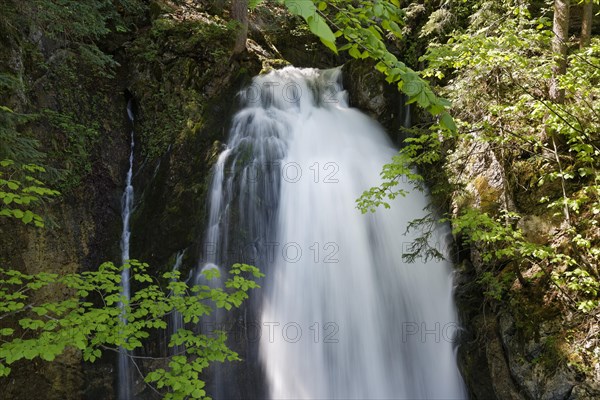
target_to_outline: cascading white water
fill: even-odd
[[[134,130],[131,128],[130,137],[130,145],[129,166],[126,178],[126,185],[122,197],[121,213],[123,226],[121,240],[121,259],[123,265],[130,259],[130,219],[134,198],[134,189],[132,184],[134,156]],[[119,386],[118,391],[120,400],[130,400],[132,397],[132,381],[129,356],[127,350],[119,348],[118,367]],[[123,269],[121,277],[121,284],[122,294],[128,301],[130,298],[130,273],[129,269]],[[130,100],[127,105],[127,114],[132,127],[134,123],[134,116],[132,106],[132,101]]]
[[[390,210],[379,210],[373,215],[362,215],[355,209],[355,201],[365,189],[378,184],[381,168],[396,153],[381,127],[357,110],[349,108],[335,75],[328,77],[313,71],[289,70],[274,74],[302,88],[302,98],[297,107],[273,105],[295,120],[283,164],[299,166],[300,175],[282,179],[276,236],[284,251],[275,258],[262,315],[263,326],[273,327],[271,332],[263,332],[261,354],[267,373],[271,397],[277,399],[300,398],[454,399],[466,397],[456,362],[452,341],[458,319],[453,304],[450,265],[443,261],[403,263],[403,250],[412,238],[403,235],[410,220],[423,216],[427,200],[423,194],[413,191],[406,197],[392,202]],[[329,102],[314,97],[329,95]],[[266,76],[258,79],[264,83],[273,78]]]
[[[380,126],[357,110],[350,108],[340,82],[340,69],[322,71],[289,67],[256,78],[242,94],[243,109],[235,116],[227,147],[217,160],[211,192],[210,220],[205,243],[205,261],[219,265],[242,259],[254,263],[267,273],[264,298],[254,302],[261,330],[259,355],[267,378],[268,396],[275,399],[307,398],[320,399],[461,399],[467,396],[456,363],[453,341],[457,326],[457,315],[453,304],[451,267],[448,262],[403,262],[402,253],[414,238],[404,235],[408,222],[423,215],[427,200],[424,194],[415,192],[391,202],[391,208],[363,216],[355,207],[355,201],[364,190],[379,184],[381,168],[396,152]],[[441,241],[445,232],[441,227],[437,233]]]
[[[294,120],[285,120],[286,115],[275,108],[264,108],[262,102],[276,102],[274,94],[267,88],[253,85],[240,93],[244,108],[234,116],[227,145],[219,156],[213,169],[213,177],[209,197],[208,222],[203,245],[202,254],[195,276],[195,282],[202,282],[201,271],[205,268],[217,268],[224,273],[232,263],[243,262],[256,265],[266,272],[270,260],[269,251],[274,240],[274,229],[279,199],[279,189],[281,178],[281,159],[285,156],[287,140]],[[258,323],[261,298],[254,293],[250,293],[250,299],[246,301],[239,313],[233,312],[220,317],[218,309],[212,317],[202,319],[201,328],[213,327],[202,331],[210,334],[218,321],[217,328],[230,331],[229,344],[248,362],[244,365],[214,365],[209,373],[209,391],[215,399],[252,397],[263,398],[262,383],[264,379],[261,368],[258,364],[258,344],[253,329]],[[290,96],[297,96],[292,87],[285,93]],[[273,118],[272,113],[279,113],[280,118]]]

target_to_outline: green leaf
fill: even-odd
[[[13,334],[14,333],[14,329],[8,328],[2,328],[4,329],[0,329],[0,336],[9,336]]]
[[[53,361],[55,358],[56,356],[57,355],[51,352],[45,352],[41,354],[40,355],[40,356],[43,360],[48,361]]]
[[[4,365],[0,364],[0,377],[5,376],[9,376],[10,372],[11,372],[11,368]]]
[[[325,44],[337,54],[337,49],[335,45],[336,38],[330,27],[326,24],[324,20],[320,15],[317,14],[307,18],[306,21],[311,31],[321,39],[324,44]]]
[[[356,45],[355,45],[350,48],[348,53],[349,53],[350,56],[357,59],[361,58],[361,53]]]
[[[322,43],[336,54],[338,54],[338,51],[334,42],[331,42],[326,40],[322,38],[320,38],[320,40]]]
[[[33,219],[34,215],[31,211],[27,210],[27,212],[26,210],[22,219],[22,222],[26,224],[30,223]]]
[[[456,124],[450,114],[446,112],[440,117],[440,125],[445,128],[452,132],[456,132],[457,128]]]
[[[402,90],[407,96],[412,98],[413,97],[417,96],[421,91],[422,93],[423,86],[422,82],[421,82],[417,79],[415,79],[411,77],[409,78],[408,74],[403,78],[404,82],[402,89]]]
[[[18,317],[27,304],[33,304],[27,312],[28,317],[18,319],[18,323],[27,333],[26,340],[14,336],[14,330],[10,328],[0,329],[0,376],[7,376],[12,371],[2,363],[9,364],[22,359],[32,360],[37,357],[52,363],[67,346],[81,350],[83,361],[94,362],[103,355],[99,347],[115,348],[121,346],[130,350],[142,347],[155,330],[166,330],[167,324],[163,318],[176,310],[187,320],[198,321],[200,316],[209,314],[215,310],[214,305],[209,306],[205,300],[212,298],[220,306],[230,309],[234,303],[237,307],[247,296],[246,291],[259,286],[243,276],[263,277],[256,267],[244,264],[236,264],[230,268],[231,278],[226,283],[227,289],[212,289],[207,286],[198,287],[193,294],[186,282],[175,282],[180,289],[178,295],[174,296],[169,288],[164,289],[155,283],[151,276],[144,273],[149,267],[132,259],[122,268],[131,268],[132,275],[140,277],[124,310],[117,306],[107,305],[109,299],[122,297],[119,285],[122,269],[111,263],[104,263],[97,270],[62,275],[46,273],[28,275],[15,271],[0,268],[0,314],[11,312]],[[169,346],[183,346],[183,355],[173,356],[166,369],[156,369],[148,374],[146,381],[156,382],[156,386],[165,388],[165,392],[175,394],[176,398],[205,397],[204,384],[199,378],[199,373],[216,360],[239,360],[238,355],[226,346],[224,332],[213,337],[181,328],[171,339]],[[69,290],[60,290],[59,300],[36,304],[34,299],[40,298],[47,299],[47,287],[51,284],[58,284],[56,288],[63,286]],[[231,290],[229,284],[233,279],[240,290]],[[92,299],[79,298],[92,295]]]
[[[419,106],[422,108],[426,109],[431,104],[428,97],[426,92],[423,90],[416,96],[416,100]]]
[[[316,15],[317,9],[312,1],[313,0],[284,0],[285,5],[292,14],[297,15],[303,17],[306,21],[309,17],[313,17]]]

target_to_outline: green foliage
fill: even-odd
[[[4,104],[0,104],[0,160],[9,159],[20,165],[32,164],[43,166],[47,171],[46,182],[64,192],[79,186],[82,180],[91,170],[91,155],[98,138],[95,110],[97,99],[102,99],[102,90],[107,77],[111,77],[117,64],[110,55],[99,49],[105,47],[102,43],[110,35],[127,31],[145,10],[146,6],[142,0],[39,0],[25,1],[7,0],[0,5],[1,12],[9,22],[0,24],[0,35],[6,38],[3,48],[5,55],[0,61],[10,73],[0,73],[0,92]],[[55,110],[36,109],[35,97],[51,107]],[[81,108],[82,104],[89,105],[90,111]],[[17,57],[20,62],[13,62],[12,57]],[[85,90],[93,84],[93,91]],[[46,91],[52,95],[39,95]]]
[[[399,196],[404,197],[408,192],[403,188],[399,186],[403,178],[411,179],[413,182],[422,181],[422,177],[412,170],[404,153],[401,153],[393,157],[392,163],[384,165],[381,177],[384,181],[380,186],[371,188],[365,191],[357,201],[357,207],[362,213],[373,212],[380,206],[389,209],[390,206],[387,200],[392,200]]]
[[[600,283],[597,278],[591,275],[587,270],[577,267],[572,270],[568,270],[562,274],[555,274],[554,277],[557,283],[563,285],[572,291],[583,295],[584,298],[578,302],[578,309],[588,313],[592,312],[598,305],[598,294],[600,290]]]
[[[324,11],[327,7],[327,3],[322,1],[317,2],[318,8],[312,0],[280,0],[287,8],[291,14],[299,16],[305,20],[311,31],[313,33],[329,48],[337,54],[337,49],[335,43],[336,37],[323,17],[319,12]]]
[[[137,38],[132,44],[130,50],[136,62],[146,67],[139,72],[131,88],[137,96],[143,100],[144,106],[140,111],[140,123],[136,128],[136,133],[142,138],[142,155],[151,159],[161,156],[169,146],[189,135],[193,135],[203,126],[204,112],[209,100],[206,95],[207,87],[215,86],[215,80],[228,73],[228,62],[235,35],[232,34],[235,26],[216,17],[208,21],[200,20],[179,21],[168,16],[154,20],[149,31]],[[160,74],[160,80],[154,77]]]
[[[33,120],[36,116],[15,112],[10,108],[0,104],[0,159],[10,159],[18,162],[39,163],[44,158],[44,154],[39,150],[39,141],[26,134],[21,134],[22,126]],[[2,76],[12,82],[17,79],[10,75],[0,75],[0,93],[7,93],[6,87],[2,87]]]
[[[565,101],[559,104],[550,101],[548,95],[554,61],[551,46],[552,32],[551,21],[544,13],[534,16],[529,11],[529,2],[507,0],[500,2],[482,1],[472,5],[471,26],[465,31],[455,31],[445,44],[432,43],[422,60],[427,66],[422,75],[439,84],[438,91],[452,101],[458,129],[446,129],[440,124],[417,130],[390,165],[385,166],[382,185],[365,192],[357,202],[363,212],[387,204],[385,200],[402,192],[390,190],[405,176],[418,188],[422,179],[407,175],[409,171],[420,170],[431,179],[433,171],[442,170],[450,182],[445,196],[454,200],[455,208],[451,214],[442,209],[456,236],[462,238],[480,255],[485,266],[477,278],[489,300],[500,301],[515,295],[514,282],[518,279],[520,288],[532,284],[543,285],[545,291],[556,292],[561,305],[578,315],[596,315],[600,305],[598,293],[600,286],[600,237],[598,230],[600,207],[600,115],[596,107],[600,92],[600,40],[595,36],[587,48],[570,51],[567,72],[558,78],[560,87],[565,90]],[[479,204],[472,200],[478,177],[464,174],[467,169],[490,152],[503,166],[504,189],[514,191],[514,205],[500,199],[490,207],[483,207],[484,193],[476,193],[481,199]],[[525,212],[549,222],[543,233],[526,229]],[[394,170],[398,175],[385,172]]]
[[[515,277],[511,274],[503,274],[499,276],[490,271],[484,271],[478,279],[477,283],[484,289],[484,294],[487,299],[492,299],[497,301],[501,301],[510,287]]]
[[[386,76],[387,82],[396,85],[408,98],[407,104],[416,103],[437,118],[441,128],[455,131],[456,127],[447,109],[451,103],[437,96],[426,81],[388,50],[386,43],[390,40],[402,37],[401,27],[403,14],[398,0],[355,1],[341,0],[322,1],[314,0],[281,0],[292,14],[301,16],[307,23],[311,31],[328,47],[334,51],[347,51],[350,56],[357,59],[373,59],[376,63],[375,68]],[[336,44],[336,38],[342,39],[347,43],[338,48]],[[330,27],[337,28],[335,34]]]
[[[49,158],[55,162],[60,170],[54,185],[59,189],[65,191],[78,186],[83,178],[90,173],[92,168],[90,152],[99,139],[98,124],[94,122],[87,126],[78,122],[76,117],[72,114],[60,113],[47,109],[42,112],[39,118],[45,125],[55,129],[56,134],[52,135],[46,147],[48,148],[47,154]]]
[[[328,2],[303,0],[301,1],[282,1],[293,14],[300,15],[308,21],[308,17],[312,15],[313,20],[325,19],[330,25],[336,27],[335,38],[342,39],[347,43],[338,48],[328,33],[311,27],[311,31],[321,38],[328,47],[347,52],[352,57],[358,59],[371,59],[376,61],[375,68],[386,76],[386,81],[397,86],[399,90],[407,96],[407,104],[415,103],[435,117],[436,121],[428,132],[410,140],[410,145],[385,166],[381,174],[384,181],[382,185],[367,190],[357,201],[357,206],[362,212],[373,211],[379,206],[389,207],[389,203],[384,199],[392,199],[406,194],[405,190],[398,187],[400,179],[407,178],[420,188],[423,179],[414,169],[413,164],[432,164],[440,160],[440,155],[433,151],[422,152],[423,149],[431,150],[427,146],[439,146],[439,136],[453,136],[458,129],[448,110],[451,103],[435,94],[427,82],[389,51],[386,44],[395,38],[402,38],[403,13],[399,1],[353,1],[337,0]]]
[[[91,171],[91,162],[90,151],[99,139],[98,130],[98,125],[93,123],[89,127],[76,121],[76,117],[70,114],[60,113],[47,109],[38,114],[25,114],[17,113],[5,106],[0,106],[0,159],[12,160],[15,164],[27,166],[34,165],[39,166],[38,172],[48,172],[46,181],[62,191],[66,191],[79,185],[83,177]],[[37,139],[29,126],[33,124],[39,124],[50,130],[52,134],[42,137],[42,143]],[[47,151],[40,151],[41,147]]]
[[[392,200],[399,196],[407,195],[407,191],[401,183],[407,183],[415,189],[423,190],[424,177],[415,167],[429,170],[439,168],[443,157],[443,147],[444,141],[453,140],[457,137],[453,130],[449,130],[437,123],[433,123],[427,130],[417,129],[410,129],[406,131],[414,135],[405,139],[405,144],[391,162],[384,166],[380,175],[383,181],[380,185],[366,190],[356,201],[357,207],[362,213],[373,212],[380,206],[390,207],[386,199]],[[455,124],[451,118],[448,123]]]
[[[59,195],[59,192],[49,189],[39,180],[34,176],[38,173],[45,172],[44,168],[33,164],[18,165],[13,161],[7,159],[0,161],[0,199],[2,202],[0,205],[0,216],[15,218],[26,224],[32,223],[38,227],[43,227],[44,223],[42,217],[29,208],[37,206],[46,199]]]
[[[128,264],[118,267],[110,263],[103,264],[95,271],[62,275],[50,273],[26,274],[13,270],[0,268],[0,319],[9,317],[18,321],[18,329],[7,328],[0,330],[0,376],[10,375],[10,365],[22,359],[31,360],[35,358],[52,361],[69,347],[80,350],[84,361],[95,362],[105,351],[117,351],[120,347],[130,351],[143,347],[144,341],[155,331],[167,329],[166,317],[178,311],[186,324],[195,324],[218,308],[230,309],[241,305],[249,290],[260,287],[253,279],[264,276],[254,267],[238,263],[231,267],[224,289],[200,285],[191,287],[180,281],[178,271],[164,273],[158,281],[147,273],[148,265],[131,259]],[[219,332],[210,336],[199,334],[188,328],[179,330],[170,338],[169,347],[185,348],[183,353],[168,357],[167,367],[154,370],[146,375],[145,381],[170,399],[208,398],[200,374],[212,361],[239,360],[238,355],[226,347],[224,332]],[[121,294],[121,273],[124,268],[130,269],[131,279],[136,289],[129,301]],[[66,293],[63,299],[37,304],[37,294],[46,291]],[[217,270],[206,278],[218,278]],[[135,363],[136,355],[130,355]]]
[[[70,0],[33,0],[24,2],[15,2],[14,6],[18,15],[29,24],[39,27],[47,37],[53,39],[78,55],[89,66],[95,69],[97,73],[111,75],[111,69],[118,65],[112,57],[102,51],[98,46],[98,41],[112,32],[126,32],[130,27],[130,22],[124,18],[124,14],[140,14],[145,7],[140,0],[88,0],[84,1]]]

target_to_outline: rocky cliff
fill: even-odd
[[[137,143],[134,169],[135,207],[132,225],[132,257],[149,262],[156,273],[171,269],[177,252],[186,250],[182,271],[184,275],[197,264],[206,218],[206,200],[211,168],[227,137],[229,119],[238,107],[236,93],[262,70],[287,64],[325,68],[342,64],[345,60],[329,55],[301,24],[278,8],[260,8],[251,14],[249,49],[242,57],[231,59],[234,27],[228,20],[227,11],[207,1],[155,1],[131,18],[131,30],[102,37],[100,47],[117,61],[110,75],[93,67],[65,41],[49,36],[40,24],[32,23],[18,27],[6,23],[1,26],[0,69],[18,84],[2,86],[3,104],[18,112],[37,116],[18,125],[19,130],[39,141],[47,157],[39,160],[48,166],[50,183],[61,189],[62,196],[45,207],[47,229],[39,230],[5,221],[0,223],[2,264],[30,273],[49,271],[61,273],[93,269],[106,260],[119,261],[120,202],[127,165],[130,130],[134,129]],[[510,303],[484,301],[485,286],[479,281],[484,262],[477,250],[457,237],[457,299],[465,329],[457,353],[473,399],[591,399],[600,397],[600,368],[589,370],[590,360],[565,360],[560,327],[569,317],[562,308],[549,307],[535,287],[521,288]],[[82,366],[79,353],[72,351],[55,363],[22,363],[9,378],[2,380],[6,399],[114,398],[114,360],[109,355],[95,364]],[[461,171],[455,171],[472,195],[467,199],[449,196],[447,210],[458,209],[466,203],[493,210],[501,206],[528,211],[527,194],[517,188],[506,159],[480,144],[458,142],[454,151],[477,154]],[[404,106],[403,99],[367,63],[355,62],[343,66],[352,104],[368,112],[384,124],[397,143],[409,134],[401,128],[422,117]],[[252,394],[260,398],[263,390],[252,373],[240,373],[240,382],[232,393],[254,386]],[[531,236],[542,236],[551,226],[531,214],[525,227]],[[126,116],[126,103],[131,99],[136,122],[131,127]],[[150,352],[165,351],[157,337],[146,349]],[[138,379],[137,391],[149,397]],[[10,4],[16,16],[20,11],[19,4]],[[512,275],[506,279],[516,286],[519,280]],[[431,178],[431,185],[444,184]],[[406,52],[421,50],[408,46]],[[46,295],[60,297],[60,292]]]

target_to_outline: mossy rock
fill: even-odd
[[[502,194],[502,190],[499,188],[491,186],[488,179],[484,176],[480,175],[474,179],[472,183],[477,195],[478,204],[480,208],[484,211],[490,212],[498,209],[500,202],[500,198]]]

